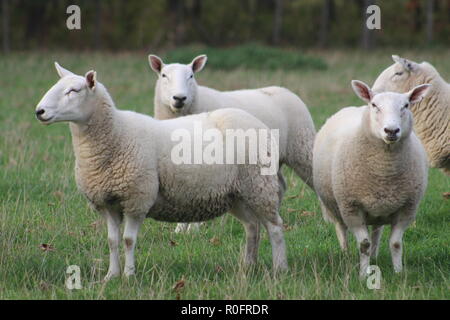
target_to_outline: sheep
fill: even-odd
[[[418,63],[393,55],[392,57],[395,63],[382,72],[375,81],[372,90],[379,92],[386,91],[405,92],[417,85],[423,83],[433,84],[430,92],[424,100],[411,108],[415,120],[414,129],[416,133],[423,143],[428,156],[430,166],[434,168],[440,168],[446,175],[450,176],[450,84],[446,82],[432,65],[426,62]]]
[[[105,280],[118,276],[120,272],[118,247],[121,220],[125,224],[123,236],[125,251],[124,275],[128,277],[135,273],[134,252],[139,228],[146,217],[168,222],[198,222],[215,218],[229,211],[244,224],[247,239],[244,260],[246,264],[256,263],[260,224],[264,225],[268,232],[273,251],[273,266],[276,271],[287,269],[287,264],[282,220],[279,215],[278,180],[276,175],[278,162],[273,175],[263,175],[259,170],[266,166],[259,161],[255,164],[211,164],[174,164],[172,156],[174,142],[171,135],[177,129],[182,129],[191,134],[196,123],[200,123],[205,128],[214,128],[222,132],[231,129],[268,129],[263,123],[241,110],[227,109],[176,119],[160,121],[142,114],[117,109],[106,88],[97,80],[95,71],[88,71],[84,77],[75,74],[55,63],[60,79],[44,96],[36,108],[36,116],[40,122],[47,125],[57,122],[69,122],[76,162],[75,173],[77,186],[94,209],[106,218],[110,253],[110,264]]]
[[[274,86],[251,90],[242,90],[222,92],[208,87],[198,85],[195,79],[195,74],[201,71],[207,62],[207,55],[201,55],[195,58],[189,65],[179,64],[165,64],[157,55],[149,55],[149,63],[152,70],[156,72],[158,79],[156,83],[154,106],[156,119],[167,119],[229,107],[245,110],[260,120],[270,128],[280,130],[280,167],[285,164],[292,168],[305,183],[312,188],[312,151],[316,130],[310,114],[302,100],[288,89]],[[280,197],[282,197],[287,187],[280,169],[279,175]],[[176,231],[187,230],[186,225],[178,225]],[[198,229],[198,225],[194,226]]]
[[[392,228],[389,242],[393,265],[396,272],[402,272],[402,236],[408,225],[414,220],[419,203],[424,194],[427,183],[428,168],[425,150],[417,137],[412,130],[413,120],[410,106],[419,103],[429,89],[429,84],[420,85],[405,94],[390,92],[375,94],[365,83],[354,80],[352,86],[357,95],[366,102],[366,106],[344,108],[327,120],[316,136],[313,152],[313,179],[316,192],[319,198],[324,219],[335,224],[336,233],[342,250],[347,251],[347,232],[349,228],[356,238],[360,254],[360,276],[364,278],[369,264],[370,256],[376,258],[384,225],[390,224]],[[371,239],[368,232],[368,225],[372,225]]]

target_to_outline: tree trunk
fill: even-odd
[[[274,0],[275,2],[275,9],[273,27],[272,38],[272,42],[274,45],[278,45],[280,41],[280,37],[282,24],[283,14],[283,0]]]
[[[326,46],[328,42],[328,35],[330,24],[332,10],[333,4],[333,0],[323,0],[323,4],[322,9],[320,26],[319,35],[319,43],[318,43],[320,47],[326,47]]]
[[[102,8],[101,1],[99,0],[95,0],[95,19],[94,40],[94,48],[97,50],[101,49],[102,45],[101,38],[101,26],[102,12]]]
[[[3,52],[7,54],[10,50],[10,41],[9,16],[9,5],[8,0],[2,0],[2,25],[3,33],[2,31],[3,43]]]
[[[433,36],[434,12],[434,0],[428,0],[427,3],[426,25],[426,31],[427,41],[429,45],[433,40]]]
[[[368,7],[369,6],[373,4],[374,4],[374,0],[363,0],[362,13],[363,20],[362,27],[362,48],[366,50],[368,50],[372,48],[373,44],[373,30],[369,30],[366,25],[367,19],[367,15],[366,11]]]

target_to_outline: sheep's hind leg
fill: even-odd
[[[239,203],[230,211],[232,215],[239,219],[244,226],[246,234],[246,241],[244,261],[244,265],[252,265],[256,264],[257,260],[259,246],[260,240],[260,225],[256,218],[252,214],[244,205]]]
[[[347,251],[348,247],[348,230],[346,226],[341,222],[336,222],[335,225],[335,229],[338,240],[342,251],[345,252]]]
[[[277,174],[278,178],[279,186],[279,193],[278,191],[279,199],[280,204],[282,200],[287,189],[287,184],[285,179],[282,173],[281,166]]]
[[[278,216],[274,222],[268,220],[263,223],[269,235],[270,240],[272,248],[273,263],[273,267],[275,271],[284,271],[288,269],[285,240],[284,242],[283,227],[281,217]]]
[[[108,242],[110,251],[109,260],[109,266],[107,274],[104,279],[104,281],[108,281],[111,279],[120,275],[120,262],[119,255],[120,233],[120,228],[121,218],[120,214],[110,211],[104,210],[104,216],[107,222],[108,234]]]
[[[136,243],[138,232],[141,225],[145,217],[146,216],[141,216],[125,215],[125,227],[123,237],[125,245],[125,260],[124,275],[128,277],[135,274],[135,264],[134,251]]]

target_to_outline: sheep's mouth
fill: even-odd
[[[185,103],[183,102],[177,102],[172,104],[172,108],[173,110],[178,111],[184,107]]]
[[[390,144],[397,142],[399,139],[399,137],[397,136],[386,136],[384,139],[385,143]]]
[[[43,124],[49,124],[50,122],[54,117],[54,116],[48,118],[44,118],[39,116],[37,116],[38,120]]]

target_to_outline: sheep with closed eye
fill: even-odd
[[[429,84],[421,85],[404,94],[391,92],[375,94],[367,85],[359,81],[353,81],[352,85],[356,94],[368,104],[362,107],[350,107],[344,108],[327,120],[316,136],[313,155],[314,186],[320,200],[322,212],[325,220],[334,223],[341,248],[347,250],[347,230],[351,231],[356,238],[360,255],[360,277],[365,276],[369,263],[370,256],[376,257],[383,228],[387,224],[392,226],[389,243],[395,272],[402,272],[402,236],[409,224],[414,221],[419,203],[426,189],[428,168],[426,156],[423,146],[412,130],[413,118],[410,108],[424,97],[429,89]],[[370,236],[368,226],[373,226]]]
[[[266,166],[260,158],[256,163],[232,164],[178,164],[173,161],[172,152],[178,143],[172,139],[172,132],[182,129],[194,137],[197,124],[204,128],[211,128],[223,133],[222,144],[226,144],[226,131],[240,129],[269,130],[263,123],[243,111],[235,109],[224,109],[192,116],[162,121],[135,112],[118,110],[106,89],[96,78],[96,73],[92,70],[84,76],[76,75],[56,64],[57,71],[61,78],[43,97],[36,108],[36,115],[41,123],[69,122],[76,161],[75,177],[78,187],[95,209],[104,216],[107,222],[110,262],[106,280],[119,275],[120,271],[119,261],[120,225],[123,219],[125,224],[123,235],[125,250],[125,260],[124,275],[129,276],[135,273],[134,252],[139,228],[146,217],[169,222],[196,222],[209,220],[222,215],[229,211],[243,223],[247,237],[245,263],[251,264],[256,262],[259,240],[260,224],[267,229],[272,246],[274,270],[287,269],[287,264],[282,221],[279,215],[278,179],[276,175],[278,162],[273,175],[262,173]],[[271,136],[266,142],[272,146],[273,141]],[[277,152],[271,147],[270,152]]]
[[[428,156],[429,162],[431,167],[443,169],[441,170],[450,177],[450,84],[446,82],[432,65],[426,62],[419,63],[394,55],[392,57],[395,63],[383,71],[376,80],[372,89],[377,92],[388,91],[401,92],[405,92],[422,83],[428,83],[432,85],[429,93],[421,102],[414,104],[411,108],[414,118],[414,128],[416,133],[423,143]]]

